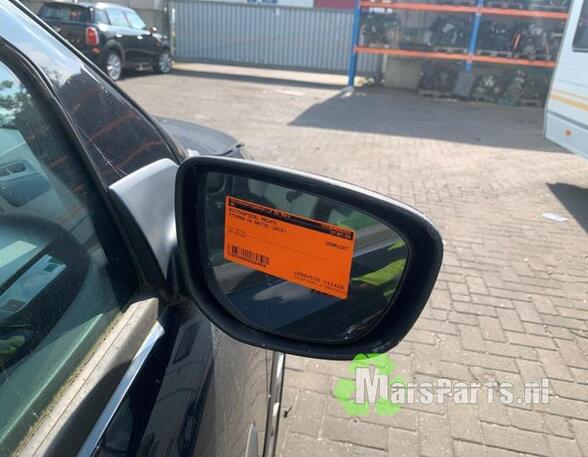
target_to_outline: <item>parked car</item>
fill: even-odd
[[[441,264],[442,241],[433,224],[415,210],[388,198],[336,181],[248,160],[242,146],[233,138],[199,126],[166,119],[156,122],[73,46],[16,0],[0,0],[0,455],[31,456],[274,456],[279,414],[285,353],[332,359],[350,359],[357,353],[384,352],[400,342],[418,317],[429,296]]]
[[[114,80],[118,80],[125,68],[141,69],[147,66],[160,73],[169,73],[172,68],[172,59],[169,40],[154,27],[147,27],[136,11],[130,8],[111,3],[61,2],[45,2],[39,10],[39,16],[68,41],[102,69]]]

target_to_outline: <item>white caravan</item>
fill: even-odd
[[[545,116],[545,134],[547,138],[563,147],[588,159],[588,0],[573,0],[555,71],[546,105]]]

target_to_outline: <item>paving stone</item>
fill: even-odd
[[[478,317],[474,315],[462,313],[454,312],[450,312],[448,315],[449,322],[456,324],[474,325],[478,325]]]
[[[523,323],[525,330],[525,332],[534,335],[549,337],[551,337],[551,336],[547,330],[547,326],[543,324],[539,324],[533,323],[525,322]]]
[[[548,436],[548,439],[551,451],[554,456],[558,456],[559,455],[569,457],[583,457],[578,446],[574,440],[564,438],[555,436]]]
[[[587,327],[585,322],[577,319],[571,318],[561,317],[563,316],[542,315],[542,320],[546,325],[550,325],[556,327],[562,327],[566,329],[571,329],[575,330],[586,331]]]
[[[512,309],[513,307],[511,300],[503,297],[499,297],[488,295],[483,295],[472,293],[471,295],[473,303],[492,306],[499,309]],[[489,275],[485,275],[485,279],[487,280]]]
[[[517,345],[516,344],[504,343],[492,341],[486,341],[486,348],[488,353],[493,354],[511,357],[515,359],[538,360],[538,357],[535,349],[530,347]]]
[[[552,339],[548,337],[542,337],[534,335],[517,333],[513,332],[505,332],[507,337],[508,341],[513,344],[517,344],[534,348],[556,349],[555,345]]]
[[[333,441],[348,443],[362,446],[385,450],[387,447],[387,432],[385,427],[371,423],[362,422],[358,420],[344,419],[327,416],[324,421],[324,435]]]
[[[411,342],[420,343],[434,346],[437,342],[436,336],[434,332],[423,330],[414,326],[410,331],[405,338],[406,341]]]
[[[415,351],[414,358],[414,365],[415,373],[431,375],[436,376],[440,376],[439,357],[439,351],[435,348],[431,348],[430,346],[420,345],[419,350]]]
[[[500,322],[498,319],[485,316],[479,316],[479,322],[484,340],[490,340],[502,342],[506,341]]]
[[[500,402],[488,403],[486,400],[486,396],[482,395],[479,403],[477,406],[478,411],[478,415],[481,421],[492,424],[498,424],[506,426],[510,425],[510,420],[507,413],[507,407],[499,403]]]
[[[461,338],[461,345],[467,350],[481,352],[485,352],[485,342],[480,328],[476,326],[459,325],[459,330]]]
[[[543,314],[558,315],[559,313],[548,296],[540,294],[538,295],[531,295],[532,302],[535,306],[535,308],[538,312]]]
[[[335,381],[333,377],[307,371],[303,372],[290,370],[286,370],[285,375],[285,381],[286,385],[295,386],[300,389],[305,389],[324,394],[329,394],[334,387]]]
[[[388,457],[417,457],[420,455],[419,450],[419,436],[416,432],[412,432],[395,428],[388,428]]]
[[[468,287],[469,292],[474,293],[486,295],[489,294],[484,279],[481,277],[466,276],[466,283]]]
[[[588,357],[582,353],[577,344],[573,341],[557,340],[557,345],[562,356],[567,365],[579,368],[588,369]]]
[[[453,301],[453,307],[457,312],[467,314],[480,315],[484,315],[488,316],[495,317],[497,312],[495,308],[491,306],[463,302],[457,301]]]
[[[581,368],[569,367],[570,371],[575,382],[579,383],[580,384],[588,384],[587,379],[588,381],[588,370],[582,369]]]
[[[489,291],[492,296],[499,298],[504,298],[513,300],[524,301],[529,299],[529,295],[523,292],[508,289],[490,288],[489,287]],[[526,319],[521,318],[524,320]]]
[[[447,418],[423,412],[419,412],[419,431],[421,439],[421,456],[439,457],[452,455],[452,447],[450,433]]]
[[[588,384],[581,384],[570,382],[555,380],[550,381],[550,386],[553,390],[558,396],[586,402],[588,407]]]
[[[549,431],[554,435],[559,436],[570,438],[574,438],[574,435],[570,428],[570,427],[566,418],[549,414],[545,414],[543,418],[544,418],[544,422]]]
[[[546,456],[550,455],[547,445],[547,440],[543,434],[520,430],[512,428],[488,424],[482,424],[485,438],[487,444],[509,450],[520,452]]]
[[[459,363],[441,361],[439,364],[441,376],[448,379],[467,382],[469,381],[473,381],[473,377],[469,371],[467,366],[463,364]]]
[[[500,309],[496,311],[502,328],[505,330],[510,330],[518,332],[524,332],[525,330],[520,320],[518,313],[513,309]]]
[[[461,344],[461,340],[458,336],[448,335],[439,335],[439,346],[440,358],[445,361],[456,362],[461,362],[462,355],[463,351]]]
[[[586,402],[555,396],[557,397],[550,397],[550,400],[548,404],[541,404],[535,405],[536,410],[572,419],[578,419],[588,421],[588,409],[586,406]]]
[[[333,442],[329,440],[318,440],[313,436],[308,436],[292,433],[286,437],[286,445],[283,451],[283,457],[297,457],[301,456],[310,457],[335,457],[348,456],[352,455],[352,450],[351,446],[341,443]]]
[[[545,424],[544,415],[536,412],[514,407],[509,407],[507,410],[508,415],[513,426],[519,429],[532,431],[540,433],[544,433],[548,430]]]
[[[286,359],[287,361],[287,365],[288,369],[290,369],[300,371],[304,371],[306,368],[308,364],[310,359],[307,358],[290,355],[288,355]]]
[[[454,335],[458,334],[456,325],[449,322],[438,322],[438,321],[421,317],[415,327],[424,330],[431,332],[435,332],[435,334],[442,333]]]
[[[539,348],[536,350],[539,358],[546,373],[549,378],[566,380],[569,381],[573,381],[572,373],[566,365],[558,351],[552,351]]]
[[[476,408],[469,405],[461,405],[453,403],[448,403],[448,414],[451,436],[456,439],[460,439],[473,442],[482,442],[483,438],[480,423],[476,413]]]
[[[472,353],[465,353],[462,360],[468,365],[491,369],[495,369],[509,371],[514,373],[519,372],[515,362],[512,358],[488,354],[470,352]]]
[[[454,440],[454,453],[455,457],[520,457],[520,453],[497,448],[492,448],[479,444]]]
[[[388,453],[385,451],[356,445],[351,447],[351,455],[354,457],[387,457]]]
[[[528,383],[535,382],[541,383],[542,379],[546,378],[545,372],[541,363],[524,360],[516,360],[519,367],[523,380]]]
[[[281,407],[290,410],[294,404],[299,391],[298,389],[289,385],[285,385],[282,392]]]
[[[578,445],[582,451],[584,456],[588,456],[588,422],[571,419],[570,423],[571,427],[574,433]]]
[[[315,392],[306,390],[302,390],[299,394],[296,402],[289,414],[291,418],[290,423],[290,430],[295,433],[318,437],[322,424],[325,413],[326,407],[327,396],[323,394],[319,394]]]
[[[432,307],[441,309],[446,310],[451,310],[451,299],[450,294],[446,291],[442,290],[437,287],[433,292],[431,296],[430,301]]]
[[[340,361],[311,359],[307,359],[306,371],[320,374],[328,376],[334,376],[338,378],[353,378],[353,374],[350,369],[349,363]],[[288,355],[286,365],[289,369],[290,358]]]

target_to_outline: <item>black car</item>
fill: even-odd
[[[384,352],[396,345],[413,326],[431,292],[442,260],[442,241],[434,226],[415,210],[388,198],[333,180],[246,160],[243,148],[235,139],[199,126],[165,119],[158,123],[49,26],[16,0],[0,0],[0,456],[222,456],[271,457],[275,450],[285,353],[328,359],[352,359],[356,353]]]
[[[158,73],[169,73],[172,68],[172,58],[168,39],[157,31],[156,27],[148,27],[134,10],[123,6],[109,3],[61,2],[45,2],[39,10],[39,16],[74,46],[106,72],[114,80],[118,80],[125,68],[141,69],[148,66]]]

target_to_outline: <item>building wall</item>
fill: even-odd
[[[341,73],[346,73],[348,68],[353,16],[353,10],[326,9],[250,4],[241,4],[213,1],[198,1],[180,0],[170,3],[170,11],[175,11],[175,56],[179,59],[195,61],[205,61]],[[366,75],[378,74],[380,56],[361,55],[358,60],[358,73]]]

